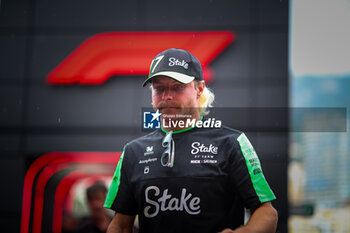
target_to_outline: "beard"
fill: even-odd
[[[157,109],[162,113],[162,118],[170,119],[175,120],[182,120],[188,118],[193,118],[195,111],[196,113],[195,108],[193,108],[185,107],[180,104],[176,102],[170,101],[162,101],[154,108]]]

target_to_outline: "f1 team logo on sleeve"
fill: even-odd
[[[161,121],[160,118],[161,114],[158,109],[155,113],[155,111],[147,111],[143,112],[143,129],[159,129],[161,125]]]

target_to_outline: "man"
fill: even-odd
[[[153,108],[161,112],[161,122],[162,128],[142,137],[132,141],[125,146],[114,175],[113,181],[108,193],[104,206],[117,212],[108,229],[108,233],[131,232],[135,215],[139,214],[140,232],[192,232],[206,232],[210,233],[219,232],[275,232],[277,223],[277,213],[270,203],[275,197],[268,185],[262,173],[259,160],[247,137],[241,132],[226,127],[214,128],[207,128],[179,123],[190,121],[201,122],[214,98],[212,93],[205,87],[200,62],[189,52],[179,49],[169,49],[157,55],[152,62],[149,75],[142,86],[151,83]],[[244,208],[251,209],[251,217],[247,224],[243,226],[244,220]]]
[[[86,191],[87,201],[91,216],[89,218],[83,219],[79,227],[78,228],[78,232],[91,233],[101,233],[106,232],[107,228],[111,221],[111,217],[107,214],[105,209],[103,207],[103,203],[106,197],[107,191],[106,187],[102,181],[98,181],[92,185],[93,186],[88,187]]]

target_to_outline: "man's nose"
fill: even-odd
[[[169,88],[165,88],[163,94],[163,100],[172,100],[173,96],[172,95],[171,89]]]

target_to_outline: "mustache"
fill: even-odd
[[[157,107],[157,109],[162,110],[160,109],[167,108],[180,108],[182,107],[178,104],[173,102],[160,102]]]

